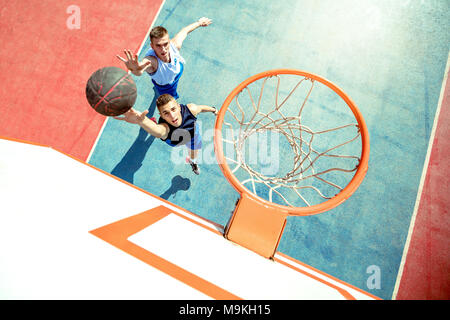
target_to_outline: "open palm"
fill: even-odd
[[[124,117],[118,117],[120,116],[114,117],[114,118],[118,120],[122,120],[130,123],[137,124],[141,123],[145,118],[147,114],[149,111],[147,110],[143,112],[142,113],[132,108],[122,115]]]
[[[150,61],[147,61],[141,64],[138,60],[137,54],[133,54],[131,50],[129,50],[125,49],[124,51],[126,58],[121,57],[120,55],[116,55],[126,66],[130,71],[139,71],[143,69],[151,63]]]

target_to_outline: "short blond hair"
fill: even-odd
[[[164,37],[164,36],[168,34],[168,32],[164,27],[160,26],[157,26],[153,28],[152,29],[150,32],[150,41],[151,43],[153,39],[160,39]]]

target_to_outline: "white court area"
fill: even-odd
[[[222,228],[97,169],[51,148],[4,139],[0,139],[0,299],[262,299],[378,299],[369,294],[279,253],[275,255],[275,261],[266,259],[225,239],[221,234]],[[123,221],[134,221],[134,225],[141,223],[141,229],[131,234],[122,231]],[[119,227],[108,228],[112,224]]]

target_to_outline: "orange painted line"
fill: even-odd
[[[156,268],[161,271],[199,291],[215,299],[222,300],[240,300],[241,298],[186,270],[133,243],[128,240],[130,236],[142,230],[173,213],[174,211],[164,206],[160,206],[144,212],[118,221],[91,231],[90,233],[118,248],[151,266]]]
[[[377,300],[382,300],[382,299],[369,293],[362,290],[356,287],[317,269],[295,259],[280,252],[277,252],[277,254],[293,262],[301,265],[311,270],[329,278],[346,286],[350,287],[355,290],[371,297]],[[334,288],[340,292],[344,297],[348,294],[352,299],[351,300],[356,299],[348,293],[345,289],[338,287],[324,280],[310,274],[283,261],[279,259],[274,258],[274,260],[287,266],[303,273],[313,278]]]
[[[0,139],[10,141],[22,143],[27,144],[38,146],[45,147],[50,147],[48,146],[43,144],[27,141],[20,139],[7,137],[1,136],[0,135]]]

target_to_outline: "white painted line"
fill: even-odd
[[[147,39],[156,20],[165,2],[165,0],[163,0],[151,24],[138,50],[137,55],[139,56],[140,53],[145,43],[146,39]],[[110,117],[106,117],[94,143],[92,147],[86,160],[86,162],[89,162],[92,155],[95,149],[104,129],[106,125],[106,124]],[[132,73],[129,70],[128,73]]]
[[[450,51],[449,53],[447,63],[441,89],[440,95],[436,112],[430,138],[427,152],[424,164],[414,209],[410,224],[410,225],[400,265],[392,297],[393,300],[395,300],[398,292],[404,268],[414,228],[420,202],[422,195],[424,183],[427,173],[429,165],[430,156],[432,151],[435,135],[441,109],[443,99],[447,82],[450,65]]]

